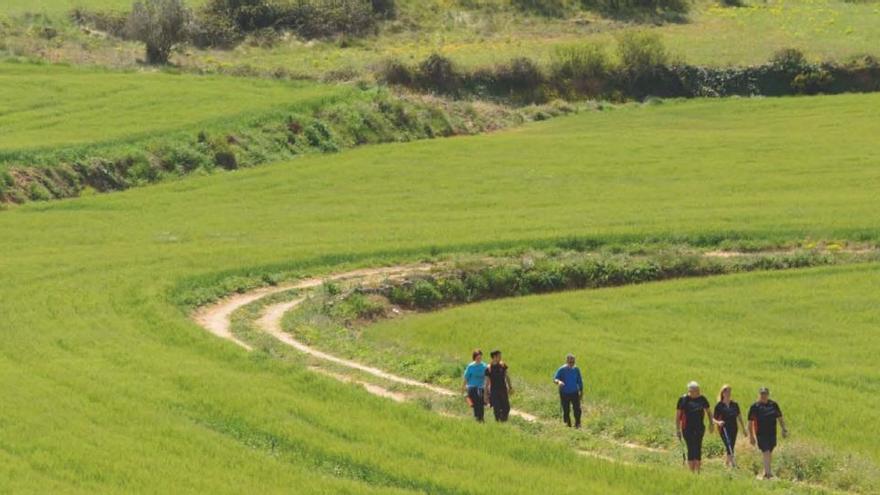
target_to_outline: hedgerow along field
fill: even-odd
[[[0,62],[0,100],[4,101],[0,121],[0,163],[14,161],[16,157],[41,151],[125,144],[156,137],[234,127],[244,120],[265,114],[323,106],[338,100],[356,98],[356,92],[351,88],[304,82],[290,82],[217,76],[201,76],[155,72],[116,72],[58,65]]]
[[[690,64],[706,66],[751,65],[764,63],[781,48],[799,48],[813,61],[841,61],[864,54],[879,56],[875,41],[880,34],[880,8],[876,2],[836,0],[745,0],[742,7],[724,7],[714,0],[693,1],[685,22],[641,23],[604,17],[595,11],[574,9],[566,18],[547,17],[516,9],[507,1],[465,2],[442,0],[398,1],[398,14],[395,20],[380,23],[378,35],[352,39],[348,37],[312,40],[278,39],[271,43],[258,39],[229,50],[181,50],[172,60],[183,67],[204,70],[270,74],[280,69],[302,77],[356,78],[369,76],[389,57],[410,63],[422,60],[434,52],[447,56],[464,68],[481,67],[524,56],[546,65],[560,46],[596,42],[612,46],[617,35],[626,30],[647,30],[659,33],[675,55]],[[132,3],[122,0],[42,0],[35,3],[13,0],[0,8],[15,20],[26,12],[47,14],[61,35],[47,41],[29,33],[27,27],[47,20],[13,21],[22,27],[22,33],[7,36],[6,51],[15,54],[52,60],[115,66],[136,66],[143,48],[137,43],[84,35],[79,28],[71,28],[64,15],[75,7],[99,11],[128,11]],[[187,2],[195,7],[203,2]]]
[[[367,347],[404,356],[433,356],[448,367],[460,361],[475,347],[501,347],[516,374],[518,389],[527,402],[549,403],[554,395],[548,378],[569,351],[576,353],[586,377],[588,403],[596,412],[588,415],[587,429],[604,429],[603,422],[619,430],[623,438],[656,434],[653,428],[641,428],[635,417],[651,416],[661,427],[669,422],[676,398],[690,380],[699,379],[707,396],[713,398],[723,383],[731,384],[742,407],[751,404],[759,386],[769,386],[785,411],[788,425],[795,433],[780,452],[802,458],[802,476],[827,476],[846,455],[854,455],[876,476],[880,452],[872,438],[854,424],[872,424],[878,420],[875,395],[880,375],[873,363],[877,348],[877,327],[880,317],[874,299],[880,284],[877,264],[716,277],[496,301],[379,323],[361,330]],[[876,479],[856,482],[876,488]],[[748,452],[744,447],[740,453],[744,463]]]
[[[493,135],[371,147],[332,156],[324,156],[108,195],[17,207],[0,214],[0,303],[5,337],[0,344],[5,392],[2,485],[11,491],[130,492],[134,491],[221,492],[300,490],[306,492],[488,492],[501,482],[507,491],[527,493],[538,490],[616,493],[788,491],[789,486],[693,477],[673,468],[648,470],[577,458],[564,445],[534,440],[498,428],[445,419],[413,406],[392,404],[306,371],[301,360],[246,353],[205,333],[187,318],[192,305],[253,283],[382,262],[414,260],[430,254],[511,245],[550,245],[578,238],[608,243],[653,238],[713,245],[727,240],[844,239],[877,242],[875,181],[876,95],[831,97],[675,102],[562,118]],[[647,407],[656,408],[669,394],[660,390]],[[742,398],[748,383],[735,382]],[[688,368],[669,380],[693,374]]]

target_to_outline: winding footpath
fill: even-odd
[[[247,305],[276,294],[293,290],[309,290],[320,286],[327,281],[361,280],[393,278],[431,270],[432,265],[422,264],[357,270],[331,275],[324,278],[309,278],[290,284],[258,289],[247,293],[233,295],[214,304],[200,308],[193,316],[198,324],[216,336],[231,341],[250,352],[254,350],[252,346],[235,336],[231,330],[231,317],[233,313]],[[446,388],[396,375],[377,368],[333,355],[314,348],[298,340],[283,330],[281,322],[284,315],[295,308],[305,300],[305,296],[297,296],[294,300],[271,304],[265,308],[256,323],[258,328],[284,344],[302,353],[321,361],[371,375],[384,381],[429,391],[440,396],[455,397],[457,393]],[[379,386],[355,380],[347,376],[333,373],[316,368],[309,368],[343,382],[361,385],[367,391],[376,395],[398,401],[406,400],[406,396]],[[511,410],[510,414],[531,422],[537,421],[536,416],[517,410]]]

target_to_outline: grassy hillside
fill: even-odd
[[[587,378],[587,400],[594,404],[610,404],[619,411],[636,411],[664,421],[674,409],[674,401],[689,380],[698,379],[712,398],[723,383],[732,384],[743,407],[751,403],[759,386],[768,385],[786,412],[787,422],[800,440],[809,440],[846,452],[857,452],[880,462],[880,448],[858,425],[879,421],[876,396],[880,375],[873,363],[878,347],[877,325],[880,315],[872,296],[880,289],[880,266],[858,266],[789,272],[752,274],[519,299],[477,305],[380,324],[364,332],[368,339],[379,344],[395,341],[410,355],[436,354],[448,359],[467,355],[471,347],[502,347],[525,388],[544,389],[538,393],[548,401],[553,399],[550,377],[568,351],[578,354]]]
[[[346,88],[315,84],[271,81],[215,76],[196,76],[149,72],[113,72],[62,66],[0,62],[0,127],[4,128],[0,140],[0,158],[34,150],[132,141],[150,136],[203,128],[228,126],[245,117],[269,112],[314,106],[347,94]]]
[[[97,197],[22,206],[0,213],[0,311],[4,338],[0,340],[0,380],[6,394],[0,432],[0,487],[13,492],[285,492],[380,492],[485,493],[503,479],[507,492],[679,493],[785,491],[787,486],[693,477],[674,470],[617,466],[577,457],[561,445],[530,440],[504,430],[441,418],[416,406],[399,406],[306,372],[298,356],[250,355],[201,331],[170,298],[178,285],[209,286],[230,274],[277,276],[287,271],[314,273],[377,259],[402,259],[461,247],[587,236],[603,239],[627,236],[718,240],[736,231],[759,237],[860,237],[877,239],[876,151],[877,96],[845,96],[795,99],[704,101],[646,106],[559,119],[493,135],[373,147],[326,156]],[[787,352],[781,357],[816,359],[821,373],[824,357]],[[737,382],[741,394],[757,378]],[[795,399],[781,388],[780,397],[795,406]]]

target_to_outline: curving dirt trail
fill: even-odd
[[[424,264],[357,270],[336,274],[323,278],[309,278],[290,284],[258,289],[247,293],[233,295],[217,303],[200,308],[193,316],[196,322],[214,335],[233,342],[251,352],[254,348],[231,333],[231,315],[237,310],[262,298],[290,290],[304,290],[316,288],[326,281],[337,281],[355,279],[392,278],[419,272],[429,271],[433,266]],[[293,300],[270,305],[264,309],[262,314],[257,321],[257,327],[284,344],[319,360],[368,374],[389,382],[426,390],[441,396],[454,397],[457,393],[446,388],[396,375],[383,370],[324,352],[297,340],[291,335],[283,331],[281,323],[283,316],[304,301],[306,297],[298,297]],[[398,401],[405,399],[405,395],[385,389],[379,386],[358,381],[346,376],[321,370],[323,374],[344,382],[360,384],[370,393]],[[536,416],[517,410],[511,410],[510,414],[531,422],[537,421]]]

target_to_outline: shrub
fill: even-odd
[[[801,72],[809,66],[805,56],[802,51],[792,48],[786,48],[778,51],[773,55],[770,61],[770,65],[774,68],[783,72],[794,74]]]
[[[201,13],[204,18],[209,19],[211,23],[219,21],[232,26],[242,34],[261,29],[275,26],[281,14],[280,9],[276,7],[274,3],[267,0],[209,0],[204,6]]]
[[[519,10],[530,13],[550,17],[564,17],[571,8],[566,0],[511,0],[512,5]]]
[[[182,0],[145,0],[135,2],[127,22],[126,30],[131,38],[146,43],[146,64],[167,64],[171,50],[175,45],[185,40],[187,36],[187,28],[192,14],[185,6]]]
[[[563,95],[572,95],[597,96],[604,93],[609,79],[612,66],[603,45],[591,43],[558,47],[551,56],[551,78],[557,90]]]
[[[232,19],[222,16],[200,14],[192,24],[189,35],[189,39],[192,44],[200,48],[231,48],[237,45],[244,39],[244,35],[237,27]]]
[[[281,9],[281,13],[275,25],[278,28],[294,30],[301,36],[308,38],[317,38],[330,36],[342,33],[347,36],[360,36],[375,30],[376,26],[376,17],[373,12],[371,3],[361,0],[323,0],[312,2],[297,2]]]
[[[438,306],[442,303],[444,298],[442,293],[436,288],[434,284],[427,280],[417,280],[413,286],[412,292],[413,296],[412,299],[415,306],[421,309],[429,309]]]
[[[809,94],[811,95],[825,92],[830,88],[834,81],[833,77],[828,71],[821,69],[817,69],[798,74],[792,81],[791,86],[798,94]]]
[[[450,59],[438,54],[432,54],[418,66],[416,74],[416,84],[424,89],[428,89],[447,94],[454,94],[460,89],[461,81],[461,76]]]
[[[669,14],[678,15],[687,13],[689,10],[689,4],[688,0],[581,0],[582,5],[586,8],[597,10],[615,16],[626,16],[650,14],[652,15],[661,14]]]
[[[316,120],[304,128],[304,134],[310,145],[325,152],[334,152],[339,151],[339,146],[335,138],[331,129],[324,123]]]
[[[659,35],[655,33],[640,31],[629,31],[618,37],[618,55],[622,65],[625,70],[636,72],[645,72],[655,68],[668,65],[670,61],[670,57]]]
[[[374,13],[385,19],[392,19],[397,17],[397,9],[396,0],[371,0],[371,5],[373,13]]]
[[[42,184],[38,182],[34,181],[29,185],[28,190],[28,198],[33,201],[48,201],[53,199],[52,195],[48,189]]]
[[[415,78],[411,68],[397,59],[388,59],[381,64],[378,71],[378,79],[382,82],[387,84],[409,86],[413,84]]]
[[[476,77],[491,85],[492,92],[508,96],[512,99],[531,103],[545,100],[540,90],[545,81],[544,74],[538,65],[530,59],[523,57],[513,59],[507,63],[496,66],[491,73]]]

